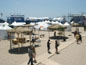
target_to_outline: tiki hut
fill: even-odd
[[[54,34],[55,37],[56,35],[56,31],[54,30],[58,30],[60,32],[57,34],[61,35],[65,34],[63,33],[66,27],[56,24],[53,25],[49,26],[48,29],[54,31],[55,31]],[[49,36],[50,38],[50,34],[49,32]]]
[[[9,40],[12,41],[11,43],[10,41],[10,50],[12,47],[12,42],[15,43],[13,44],[18,44],[18,46],[19,48],[21,43],[25,43],[26,38],[25,40],[24,36],[22,36],[23,33],[25,32],[29,32],[31,35],[32,32],[29,28],[25,27],[16,27],[10,30],[7,30],[7,31],[10,35],[11,36],[12,33],[17,33],[17,37],[16,40],[14,39],[9,38],[11,39]],[[21,35],[21,37],[19,37],[19,35],[20,33]],[[31,39],[30,38],[30,40],[31,40]]]

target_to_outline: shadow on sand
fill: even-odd
[[[54,36],[50,37],[50,39],[54,39],[57,40],[55,39],[59,40],[68,39],[68,37],[64,36]]]
[[[10,49],[8,52],[12,54],[24,54],[28,53],[28,48],[30,48],[30,46],[25,46],[27,47],[16,48]],[[35,45],[35,48],[39,47],[39,45]]]
[[[70,32],[73,34],[74,34],[74,32]],[[80,34],[82,32],[77,32]]]
[[[29,46],[26,47],[16,48],[14,48],[9,50],[9,53],[14,54],[23,54],[28,53],[28,50]]]

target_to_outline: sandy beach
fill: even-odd
[[[30,43],[29,42],[24,44],[23,46],[24,47],[20,49],[20,52],[18,52],[16,48],[14,50],[10,50],[10,41],[8,40],[1,40],[0,43],[0,65],[22,65],[27,62],[29,58],[28,55],[27,50]],[[37,56],[38,57],[45,53],[49,54],[47,52],[47,46],[46,45],[48,44],[46,44],[49,37],[49,32],[47,31],[39,31],[39,34],[43,34],[46,35],[42,38],[39,39],[41,39],[41,43],[34,43],[36,44],[36,48]],[[63,45],[65,45],[70,42],[71,44],[71,42],[74,38],[73,34],[71,32],[65,31],[65,36],[69,37],[68,38],[66,41],[66,43],[61,40],[60,39],[60,44]],[[51,40],[51,50],[54,50],[52,53],[53,54],[55,50],[54,47],[56,46],[54,46],[55,40]],[[86,33],[83,28],[80,27],[79,29],[81,33],[82,36],[85,36],[86,34]],[[53,36],[53,32],[50,32],[50,36]],[[76,28],[72,28],[72,31],[76,30],[74,29]],[[58,31],[57,32],[58,34]],[[17,45],[16,46],[17,48]]]

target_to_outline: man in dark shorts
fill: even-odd
[[[55,46],[56,52],[54,53],[59,54],[58,49],[59,43],[56,39],[55,42]]]
[[[28,47],[28,52],[29,58],[28,65],[31,63],[31,65],[35,65],[33,63],[33,54],[32,47],[31,45],[29,49]]]
[[[83,42],[82,41],[82,37],[80,33],[79,35],[79,41]]]

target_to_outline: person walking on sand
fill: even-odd
[[[80,33],[80,40],[82,43],[82,35]]]
[[[55,48],[56,52],[54,53],[59,54],[58,49],[59,43],[56,39],[55,42]]]
[[[78,45],[79,43],[79,34],[77,33],[75,37],[76,37],[76,41]]]
[[[36,58],[36,51],[34,46],[32,46],[32,50],[33,58],[35,60],[32,60],[36,63],[37,63]]]
[[[56,37],[56,31],[54,31],[54,37]]]
[[[82,42],[82,36],[83,35],[79,34],[79,41]]]
[[[32,47],[31,45],[29,49],[28,47],[28,52],[29,58],[28,65],[31,63],[31,65],[35,65],[33,63],[33,54]]]
[[[50,38],[47,43],[47,45],[48,53],[51,54],[50,49],[50,43],[51,45],[50,40]]]
[[[76,30],[74,33],[74,38],[78,32]]]

